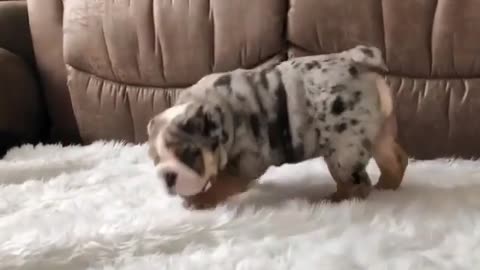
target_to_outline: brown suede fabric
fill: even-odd
[[[62,40],[63,36],[62,31],[63,5],[61,0],[28,0],[28,11],[34,49],[37,65],[37,70],[41,78],[43,94],[47,107],[51,125],[50,135],[52,141],[60,141],[64,143],[76,143],[80,141],[76,121],[73,112],[69,93],[66,84],[67,79],[65,66],[63,61]]]
[[[20,56],[30,64],[34,64],[34,55],[32,45],[32,41],[30,33],[26,1],[5,1],[0,3],[0,47]]]
[[[456,1],[376,0],[355,1],[343,0],[330,1],[326,0],[294,0],[290,8],[288,27],[288,39],[293,45],[292,56],[334,52],[348,48],[360,43],[374,45],[383,49],[390,72],[388,78],[397,97],[396,104],[401,143],[411,155],[417,158],[432,158],[442,156],[480,157],[480,143],[477,139],[480,131],[480,124],[473,120],[480,111],[480,46],[477,45],[480,40],[480,17],[475,10],[480,10],[480,2],[473,0]]]
[[[43,104],[37,87],[37,83],[33,75],[31,67],[22,59],[18,56],[4,49],[0,49],[0,158],[10,147],[26,143],[36,143],[40,138],[45,126],[45,117]]]
[[[186,1],[102,1],[86,0],[82,1],[66,0],[64,4],[64,49],[65,61],[69,68],[69,83],[74,110],[83,142],[90,142],[96,139],[123,139],[136,142],[143,142],[146,138],[146,125],[149,118],[172,104],[178,91],[192,84],[208,73],[243,67],[250,67],[265,61],[282,50],[286,42],[283,38],[283,25],[285,25],[286,5],[276,0],[270,0],[246,2],[242,0],[230,1],[210,1],[206,0]]]
[[[395,92],[401,143],[414,158],[431,158],[445,156],[480,157],[480,143],[476,139],[480,130],[473,117],[480,113],[480,39],[480,2],[476,0],[447,1],[427,0],[361,0],[267,0],[257,1],[235,0],[177,0],[140,0],[136,1],[118,0],[28,0],[31,27],[38,68],[44,83],[44,91],[52,121],[58,137],[67,140],[74,138],[78,127],[81,138],[86,143],[99,139],[119,139],[142,143],[146,137],[146,124],[149,118],[173,104],[177,93],[208,73],[258,65],[289,48],[289,56],[337,52],[361,44],[375,45],[384,51],[390,73],[387,77]]]
[[[0,157],[2,157],[11,147],[26,143],[35,143],[42,139],[46,123],[46,117],[38,85],[34,71],[34,57],[29,27],[26,2],[22,1],[1,1],[0,4]]]

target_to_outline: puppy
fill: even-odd
[[[366,198],[372,189],[371,181],[365,169],[372,156],[380,167],[381,175],[376,187],[383,189],[395,189],[400,186],[408,161],[407,155],[397,142],[397,130],[391,91],[381,74],[386,68],[380,50],[374,47],[358,46],[351,49],[333,54],[300,57],[254,70],[239,69],[229,72],[207,75],[180,95],[175,105],[150,120],[148,127],[150,153],[160,178],[164,180],[170,194],[177,194],[185,198],[186,204],[195,208],[212,207],[231,196],[244,191],[271,166],[294,163],[321,156],[323,157],[336,184],[337,188],[330,198],[333,202],[353,198]]]

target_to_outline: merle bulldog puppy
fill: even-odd
[[[148,125],[150,155],[154,161],[159,176],[165,183],[169,193],[181,195],[189,205],[196,208],[215,206],[232,195],[244,191],[270,167],[323,156],[337,187],[336,191],[330,196],[333,201],[367,197],[372,187],[366,167],[370,159],[374,158],[381,172],[377,187],[384,189],[397,189],[401,183],[407,164],[407,155],[396,141],[396,125],[391,91],[381,74],[386,68],[380,50],[374,47],[358,46],[339,53],[301,57],[282,62],[276,65],[251,70],[239,69],[229,72],[207,75],[180,95],[175,105],[151,119]]]

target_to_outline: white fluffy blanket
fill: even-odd
[[[301,199],[307,194],[317,193],[325,195],[333,191],[334,185],[322,161],[318,160],[269,170],[258,187],[214,210],[192,212],[182,208],[179,200],[166,195],[161,184],[156,178],[146,154],[146,147],[99,142],[87,147],[27,146],[11,151],[0,164],[0,269],[64,270],[89,269],[170,269],[174,270],[281,269],[399,269],[480,269],[480,163],[472,161],[453,161],[441,160],[411,163],[402,188],[395,192],[373,192],[367,201],[311,205]],[[369,168],[374,180],[379,176],[376,166],[372,163]]]

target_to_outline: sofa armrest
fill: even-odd
[[[27,143],[38,143],[42,138],[45,132],[47,119],[43,102],[32,68],[23,58],[5,49],[0,48],[0,157],[11,147]]]
[[[15,54],[20,56],[26,60],[30,64],[34,64],[34,53],[30,29],[29,25],[27,4],[26,1],[0,1],[0,47],[8,50]]]

